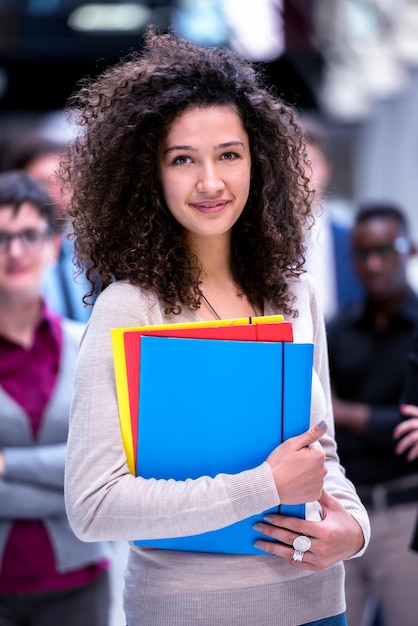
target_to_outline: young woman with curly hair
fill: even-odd
[[[303,233],[311,219],[309,186],[305,173],[302,135],[292,109],[267,90],[251,66],[226,49],[201,48],[171,34],[160,34],[150,27],[142,50],[83,86],[73,100],[73,110],[82,129],[62,166],[63,176],[72,187],[71,211],[79,261],[92,279],[92,291],[99,275],[102,287],[80,350],[68,445],[66,491],[68,514],[75,532],[85,540],[128,540],[193,535],[222,528],[282,503],[310,502],[308,520],[274,515],[257,526],[266,539],[257,543],[260,555],[213,554],[144,548],[131,544],[125,580],[124,605],[129,626],[264,626],[314,623],[345,624],[343,560],[363,553],[369,538],[368,516],[339,464],[334,440],[324,327],[314,284],[303,271]],[[311,429],[277,447],[260,466],[244,472],[183,481],[146,479],[129,473],[120,433],[110,334],[110,328],[252,316],[282,313],[293,322],[294,341],[315,343]],[[216,390],[216,372],[205,370],[205,363],[191,363],[202,370],[202,377],[212,378]],[[304,553],[292,545],[299,535],[305,535]]]

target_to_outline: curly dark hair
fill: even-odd
[[[232,271],[239,289],[253,302],[262,306],[265,298],[286,314],[294,313],[286,278],[301,273],[305,253],[303,231],[311,217],[310,205],[311,197],[303,166],[305,150],[295,111],[263,85],[262,73],[228,49],[200,47],[171,32],[162,33],[152,26],[146,30],[142,51],[134,52],[96,78],[85,82],[70,99],[67,111],[81,127],[78,138],[70,144],[61,166],[62,179],[71,187],[72,198],[68,208],[74,226],[75,248],[80,268],[85,268],[93,289],[86,296],[92,295],[99,273],[102,290],[113,281],[124,279],[153,291],[167,304],[166,312],[180,313],[182,305],[195,309],[200,307],[200,264],[187,247],[184,230],[172,216],[165,203],[158,175],[159,152],[172,122],[188,108],[228,104],[238,113],[249,138],[252,163],[252,179],[248,201],[232,232]]]

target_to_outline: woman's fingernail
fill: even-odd
[[[262,532],[262,524],[260,523],[256,523],[253,525],[253,529],[257,531]]]
[[[273,522],[273,518],[269,515],[265,515],[264,517],[263,515],[263,520],[268,523],[272,523]]]

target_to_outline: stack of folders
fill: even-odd
[[[233,320],[112,329],[112,342],[122,438],[130,471],[135,475],[147,478],[184,480],[223,473],[232,474],[259,466],[277,445],[309,428],[313,358],[313,344],[293,343],[292,323],[283,321],[283,316],[267,316]],[[252,527],[266,512],[278,512],[276,508],[221,529],[192,536],[141,540],[134,542],[141,546],[179,550],[241,554],[261,554],[253,544],[260,535]],[[305,516],[305,504],[281,505],[278,510],[282,515]]]

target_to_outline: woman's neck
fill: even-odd
[[[253,305],[244,294],[240,293],[239,285],[234,281],[231,265],[231,253],[230,240],[225,237],[213,239],[208,238],[190,241],[191,250],[199,259],[202,270],[200,277],[200,290],[202,294],[201,305],[199,312],[200,317],[205,320],[242,318],[251,317],[263,313],[255,310]]]
[[[198,258],[202,269],[202,278],[206,283],[222,284],[232,280],[231,261],[231,243],[229,237],[209,237],[201,238],[195,237],[190,239],[189,243],[191,250]]]
[[[203,295],[199,312],[200,317],[207,320],[212,320],[218,318],[227,319],[251,317],[262,312],[256,311],[253,305],[244,294],[240,293],[239,287],[234,279],[231,264],[231,247],[230,232],[221,237],[189,237],[189,244],[191,251],[198,257],[202,270],[200,277],[200,290]]]

